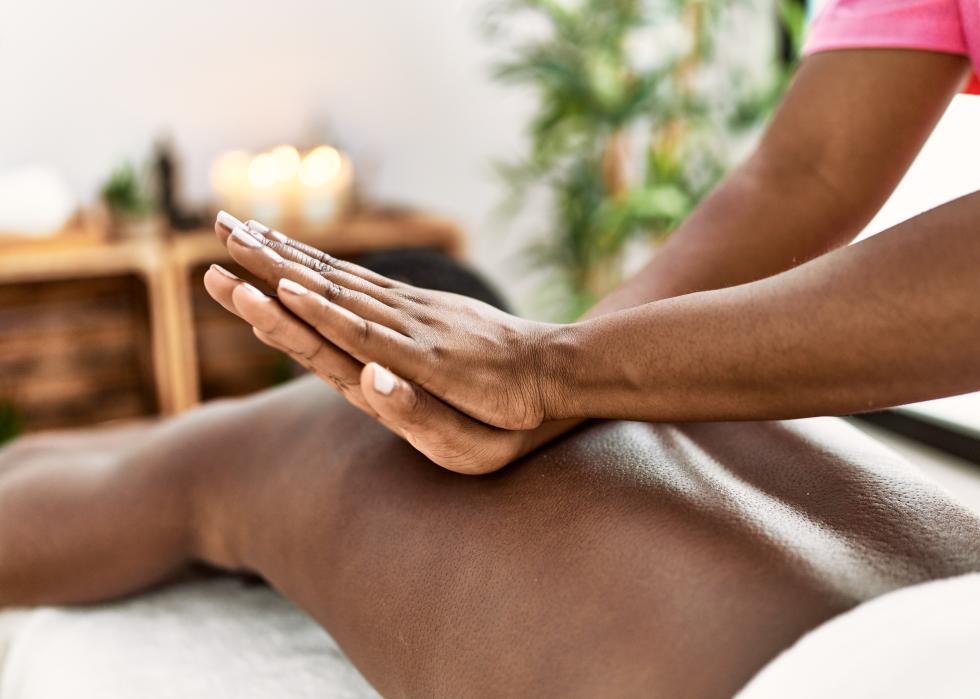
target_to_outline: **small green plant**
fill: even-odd
[[[156,210],[154,200],[145,177],[141,176],[137,169],[132,163],[127,161],[123,163],[113,171],[101,190],[102,198],[111,211],[117,214],[133,218],[141,218],[151,215]]]
[[[623,249],[628,241],[642,236],[653,239],[667,235],[684,219],[730,165],[730,149],[738,134],[761,124],[775,100],[772,85],[755,85],[715,59],[714,36],[727,7],[742,4],[709,0],[499,0],[491,5],[485,29],[492,39],[508,45],[508,57],[495,67],[499,81],[532,89],[538,106],[528,127],[530,147],[526,158],[496,165],[509,190],[508,212],[519,212],[530,193],[545,193],[552,211],[550,236],[532,249],[532,262],[552,271],[551,295],[558,299],[554,315],[564,318],[577,316],[620,281]],[[529,38],[518,38],[516,16],[530,17],[541,30]]]
[[[12,401],[0,399],[0,445],[12,440],[20,434],[22,430],[22,420],[19,412]]]
[[[780,24],[786,33],[788,38],[791,55],[791,63],[790,68],[794,67],[801,57],[804,42],[807,23],[806,2],[802,0],[777,0],[777,8]]]

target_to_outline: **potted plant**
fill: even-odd
[[[531,192],[543,192],[550,202],[551,218],[548,239],[534,246],[531,260],[551,271],[549,288],[558,300],[553,314],[566,319],[577,316],[621,281],[626,243],[641,238],[656,240],[668,235],[688,214],[729,166],[735,136],[761,124],[774,101],[773,94],[781,88],[785,71],[777,67],[762,85],[715,59],[715,38],[719,24],[734,4],[712,0],[677,0],[655,3],[632,0],[505,0],[492,4],[485,26],[491,39],[508,42],[508,57],[494,68],[497,80],[533,89],[537,107],[528,127],[530,151],[518,161],[496,164],[510,191],[509,211],[518,212]],[[517,28],[532,24],[540,30],[529,38],[516,38]],[[532,22],[519,25],[512,21],[518,15],[532,15]]]
[[[145,177],[140,174],[132,163],[127,161],[116,168],[101,189],[101,198],[108,211],[110,233],[115,237],[136,237],[156,235],[162,228],[162,220],[157,214],[157,207]]]

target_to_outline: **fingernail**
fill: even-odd
[[[374,365],[373,387],[379,393],[386,396],[390,395],[396,386],[396,377],[388,370],[378,365]]]
[[[251,294],[264,300],[267,300],[268,298],[265,294],[255,287],[247,283],[243,283],[242,285],[245,290]]]
[[[254,220],[249,220],[246,225],[247,229],[263,234],[269,233],[271,229],[263,224]]]
[[[238,243],[246,247],[254,249],[263,247],[262,243],[253,236],[247,233],[245,229],[241,227],[236,227],[230,236]]]
[[[291,294],[300,296],[308,294],[309,290],[296,282],[289,279],[284,278],[279,281],[278,290],[282,292],[286,292]]]
[[[216,264],[211,264],[210,269],[230,279],[238,281],[239,279],[238,277],[226,269]]]
[[[290,239],[285,235],[278,231],[270,231],[268,234],[269,236],[279,242],[284,243],[288,243]]]
[[[230,231],[242,226],[242,222],[232,215],[225,211],[223,210],[218,212],[216,219],[219,224]]]

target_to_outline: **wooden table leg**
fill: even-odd
[[[172,415],[198,405],[200,398],[199,381],[188,269],[176,259],[170,245],[163,243],[152,248],[144,268],[148,288],[154,359],[154,371],[161,413],[165,415]]]

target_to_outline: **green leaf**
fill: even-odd
[[[144,178],[140,176],[132,163],[127,161],[116,168],[102,187],[101,192],[102,198],[111,209],[117,212],[136,217],[151,214],[155,208],[153,197]]]
[[[19,411],[14,403],[8,400],[0,400],[0,444],[7,442],[12,440],[20,434],[22,430],[22,419]]]
[[[794,55],[797,61],[802,54],[806,27],[806,11],[805,4],[796,0],[778,0],[777,5],[780,20],[789,35]]]
[[[632,201],[635,213],[638,217],[646,219],[662,218],[674,221],[679,221],[690,212],[694,205],[688,194],[675,184],[664,184],[640,190]]]

